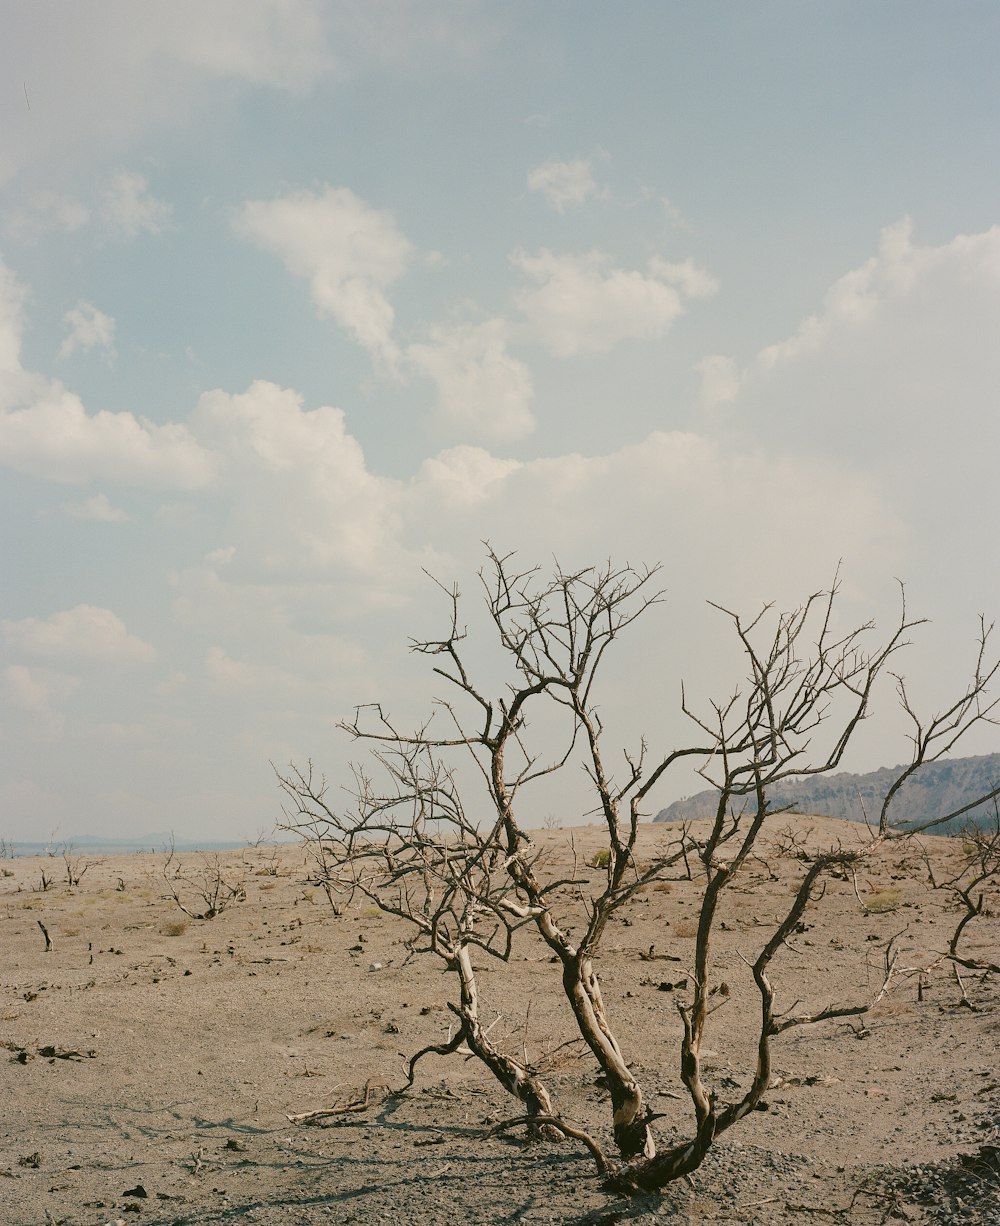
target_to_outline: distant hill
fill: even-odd
[[[136,852],[164,852],[171,844],[171,834],[161,832],[144,834],[139,836],[103,837],[81,834],[65,838],[54,836],[45,842],[11,839],[4,840],[16,856],[27,856],[53,854],[60,857],[65,849],[79,853],[114,855]],[[181,852],[227,850],[247,845],[245,840],[211,841],[176,838],[174,842],[174,851]]]
[[[893,802],[890,813],[895,824],[905,820],[921,823],[949,813],[987,793],[1000,784],[1000,753],[981,756],[949,759],[925,765],[905,784]],[[876,821],[889,788],[904,768],[885,768],[866,774],[840,773],[784,782],[770,790],[769,799],[775,807],[788,805],[793,812],[862,821],[866,810],[869,820]],[[717,803],[717,793],[710,789],[675,802],[655,815],[654,822],[683,821],[711,816]],[[978,821],[994,814],[993,804],[978,807],[954,822],[936,829],[936,833],[949,833],[949,828],[958,829],[970,818]]]

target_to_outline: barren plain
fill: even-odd
[[[522,1131],[490,1131],[518,1109],[475,1062],[458,1054],[421,1060],[413,1089],[399,1096],[408,1055],[450,1035],[449,978],[435,960],[409,957],[406,927],[361,901],[334,916],[305,849],[287,845],[221,853],[217,868],[225,880],[242,879],[246,894],[209,921],[186,917],[169,893],[162,854],[0,860],[0,1038],[4,1111],[0,1129],[0,1221],[10,1226],[257,1223],[262,1226],[554,1223],[678,1222],[685,1223],[1000,1223],[1000,981],[940,960],[959,916],[949,892],[931,888],[914,842],[891,845],[858,881],[834,881],[772,966],[778,1008],[808,1011],[872,999],[883,983],[887,948],[898,956],[890,990],[868,1015],[798,1027],[776,1038],[767,1105],[722,1136],[702,1167],[658,1197],[626,1201],[603,1192],[588,1152],[572,1141],[527,1143]],[[618,1034],[651,1102],[661,1144],[691,1129],[691,1111],[678,1076],[679,1012],[694,941],[695,881],[655,885],[625,906],[606,934],[598,967]],[[541,1069],[562,1111],[608,1141],[610,1118],[592,1059],[574,1038],[548,952],[524,932],[509,964],[483,965],[480,984],[494,1032]],[[753,1074],[759,1001],[747,966],[769,921],[786,908],[801,863],[770,846],[725,899],[713,955],[720,1004],[710,1019],[706,1073],[722,1099],[739,1092]],[[602,841],[597,826],[536,833],[545,856],[599,885],[601,870],[586,866]],[[817,846],[863,838],[866,831],[831,819],[781,819]],[[997,960],[1000,920],[995,913],[979,917],[965,930],[965,952]],[[939,882],[958,863],[960,840],[923,838]],[[302,1124],[289,1116],[364,1103],[369,1105]],[[669,826],[642,830],[645,855],[669,835]],[[191,878],[215,862],[185,853],[180,864]],[[587,886],[565,897],[566,908],[585,905]]]

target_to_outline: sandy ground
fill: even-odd
[[[880,898],[881,913],[863,910],[850,882],[836,882],[773,966],[779,1006],[803,1011],[870,998],[881,982],[885,941],[895,933],[901,961],[892,991],[864,1021],[831,1021],[790,1031],[774,1042],[775,1074],[766,1107],[727,1133],[696,1174],[659,1197],[629,1203],[603,1193],[588,1154],[574,1143],[527,1145],[521,1134],[489,1135],[490,1126],[518,1112],[480,1066],[458,1055],[422,1061],[414,1090],[397,1097],[406,1055],[449,1036],[449,978],[433,960],[407,960],[405,927],[361,902],[334,917],[300,847],[222,853],[223,877],[246,873],[246,896],[209,921],[186,918],[166,890],[163,854],[74,859],[84,876],[71,887],[62,857],[0,860],[0,1079],[6,1106],[0,1124],[0,1223],[100,1226],[107,1222],[313,1224],[713,1222],[773,1224],[811,1221],[1000,1223],[1000,983],[970,973],[964,977],[971,1009],[946,963],[930,971],[918,1000],[918,974],[944,947],[956,910],[916,869],[914,855],[897,847],[858,883],[862,899]],[[691,1127],[677,1075],[679,1022],[674,1002],[693,948],[692,884],[682,882],[638,896],[607,931],[599,968],[618,1034],[656,1112],[661,1144]],[[575,1047],[547,953],[525,936],[509,966],[483,970],[481,986],[498,1034],[541,1067],[563,1111],[609,1142],[606,1104],[590,1057]],[[769,918],[787,905],[798,862],[769,851],[726,900],[714,960],[728,993],[710,1022],[708,1073],[723,1099],[747,1085],[753,1067],[757,1000],[743,956],[753,956]],[[998,958],[1000,919],[994,913],[969,929],[968,951]],[[370,1106],[305,1126],[287,1116],[356,1100],[370,1081]],[[793,819],[820,844],[858,831],[827,819]],[[571,831],[538,833],[554,865],[570,856]],[[600,845],[598,829],[571,832],[580,863]],[[941,874],[960,845],[926,839]],[[653,825],[642,833],[647,854],[667,833]],[[196,876],[200,857],[184,854],[180,861]],[[650,947],[671,959],[643,960]]]

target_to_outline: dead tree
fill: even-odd
[[[974,956],[960,949],[969,927],[976,920],[994,915],[1000,910],[1000,806],[994,800],[994,817],[989,825],[967,825],[957,842],[960,848],[958,871],[939,879],[935,873],[932,860],[926,848],[923,849],[923,859],[929,882],[933,889],[951,896],[957,907],[958,916],[946,950],[938,960],[949,961],[962,994],[962,1003],[971,1007],[959,968],[988,975],[1000,975],[1000,964],[986,957]]]
[[[990,901],[995,909],[1000,901],[1000,811],[997,811],[992,827],[973,826],[966,829],[963,838],[964,865],[961,873],[945,885],[954,892],[961,904],[963,911],[949,942],[948,956],[952,962],[968,969],[1000,974],[1000,965],[986,958],[970,957],[959,952],[959,946],[967,927],[973,920],[991,914]]]
[[[698,1167],[716,1138],[756,1108],[769,1084],[771,1041],[793,1026],[864,1013],[873,1001],[839,1002],[811,1013],[776,1015],[771,965],[810,903],[820,899],[833,874],[848,878],[893,833],[888,802],[866,846],[799,855],[800,876],[786,911],[760,938],[755,958],[747,961],[761,1004],[753,1029],[757,1054],[748,1090],[726,1103],[704,1075],[701,1056],[714,990],[712,944],[723,896],[747,869],[773,810],[769,791],[782,780],[832,771],[838,766],[860,722],[871,714],[873,692],[916,628],[903,600],[890,633],[879,639],[873,623],[838,631],[834,614],[837,584],[787,614],[767,607],[751,620],[715,605],[740,644],[747,674],[742,687],[725,700],[697,708],[682,689],[681,707],[697,730],[695,744],[654,754],[644,740],[632,749],[609,751],[598,705],[598,680],[616,640],[661,600],[654,570],[607,566],[543,575],[491,550],[481,578],[489,624],[510,670],[505,690],[494,697],[475,678],[460,617],[460,592],[446,589],[451,622],[444,638],[411,643],[412,650],[428,656],[446,689],[431,720],[412,732],[400,731],[378,705],[359,707],[344,730],[370,747],[383,785],[358,768],[346,816],[328,804],[325,782],[314,784],[311,770],[278,776],[293,804],[285,823],[324,845],[338,888],[361,892],[415,927],[414,950],[427,949],[456,968],[459,990],[451,1008],[461,1021],[462,1040],[529,1109],[524,1123],[549,1125],[586,1143],[610,1189],[625,1193],[656,1189]],[[643,888],[683,871],[701,884],[689,998],[678,999],[680,1078],[694,1114],[690,1133],[658,1150],[649,1108],[626,1051],[626,1042],[603,996],[594,960],[611,917]],[[474,976],[462,953],[476,947],[503,962],[518,929],[540,941],[550,953],[568,1014],[601,1071],[619,1163],[611,1163],[590,1132],[564,1120],[524,1066],[481,1043]],[[563,825],[597,813],[606,838],[602,880],[584,901],[584,915],[570,914],[564,881],[550,878],[521,817],[531,787],[574,765],[585,771],[590,799],[579,811],[557,815]],[[693,762],[718,795],[714,815],[699,838],[686,826],[660,854],[640,865],[635,854],[640,821],[649,792],[681,761]],[[915,764],[937,757],[993,709],[983,698],[997,667],[985,664],[989,631],[984,628],[974,679],[959,702],[925,727],[913,715],[898,674],[901,701],[916,723]],[[895,968],[888,954],[880,998]]]
[[[81,884],[82,878],[91,866],[92,862],[76,855],[75,850],[71,844],[64,844],[62,851],[65,867],[67,884],[73,888],[77,887]]]
[[[177,856],[173,836],[163,865],[162,873],[169,895],[184,914],[195,920],[210,920],[222,913],[231,904],[245,900],[248,865],[244,853],[236,866],[227,866],[217,852],[212,857],[200,853],[200,863],[193,868],[184,865]]]

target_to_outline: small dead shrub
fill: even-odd
[[[178,937],[182,935],[186,932],[188,925],[186,920],[179,920],[165,923],[160,930],[162,935],[170,937]]]
[[[72,888],[79,888],[82,878],[91,866],[92,862],[84,859],[76,854],[72,844],[66,844],[61,851],[65,866],[66,883]]]
[[[244,853],[235,865],[225,863],[217,852],[212,856],[202,854],[196,867],[189,869],[177,859],[172,843],[163,868],[163,876],[171,897],[184,914],[192,919],[205,920],[214,918],[232,904],[246,899],[246,879],[249,867]]]
[[[254,871],[254,876],[266,876],[277,877],[279,874],[278,853],[276,849],[262,861]]]

